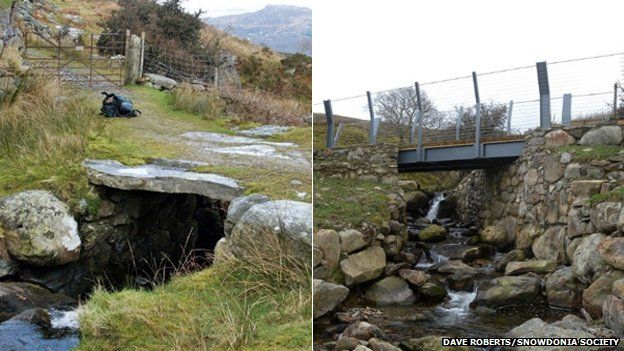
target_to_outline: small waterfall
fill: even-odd
[[[79,331],[78,311],[77,309],[68,311],[63,311],[54,309],[50,309],[49,313],[51,325],[52,329],[68,329],[74,331]]]
[[[436,219],[437,219],[440,203],[441,201],[445,199],[444,193],[440,192],[437,192],[432,200],[432,204],[425,218],[426,218],[431,222]]]
[[[427,269],[437,264],[445,262],[449,260],[449,258],[445,256],[441,255],[437,253],[433,250],[432,249],[429,253],[429,257],[425,254],[422,255],[420,260],[415,267],[417,269]]]
[[[455,318],[468,315],[470,312],[470,306],[471,302],[475,299],[477,292],[476,285],[473,291],[468,292],[464,291],[455,291],[448,289],[447,290],[449,301],[439,306],[437,310],[446,316],[451,319],[455,319]]]

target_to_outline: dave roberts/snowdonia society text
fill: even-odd
[[[616,338],[442,338],[442,346],[509,346],[513,347],[528,346],[618,346],[620,339]]]

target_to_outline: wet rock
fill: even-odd
[[[539,237],[542,232],[539,228],[530,224],[525,226],[520,230],[516,236],[515,241],[515,245],[516,249],[523,249],[530,248],[536,238]]]
[[[555,130],[550,132],[545,135],[544,139],[546,147],[561,147],[571,145],[575,143],[576,139],[572,136],[563,130]]]
[[[602,306],[608,295],[611,295],[613,285],[615,281],[624,278],[624,272],[617,271],[614,271],[603,274],[584,290],[582,297],[582,304],[586,311],[592,318],[597,319],[602,318]]]
[[[46,308],[71,305],[77,302],[63,294],[53,293],[45,289],[33,284],[20,282],[0,282],[0,321],[4,321],[12,316],[33,308]]]
[[[584,134],[582,138],[579,140],[578,144],[583,145],[591,146],[608,145],[617,145],[621,143],[623,137],[621,128],[618,126],[603,126],[596,129],[590,131]]]
[[[572,269],[572,267],[563,267],[548,276],[546,280],[545,289],[547,300],[550,306],[564,308],[577,309],[581,307],[582,293],[586,286],[575,279]]]
[[[447,234],[447,230],[443,227],[438,225],[433,224],[419,232],[419,240],[426,242],[433,242],[440,241],[446,239]]]
[[[349,295],[349,289],[346,287],[341,285],[329,283],[319,279],[314,279],[313,284],[313,300],[314,298],[313,318],[317,318],[331,311],[343,301]]]
[[[399,272],[400,277],[404,279],[413,286],[418,287],[422,286],[431,276],[422,271],[413,270],[409,269],[400,269]]]
[[[228,241],[233,253],[238,256],[254,260],[254,252],[262,252],[268,254],[288,255],[310,263],[310,258],[312,243],[312,204],[286,200],[279,200],[254,205],[244,213],[233,229]],[[277,253],[276,249],[282,252]]]
[[[612,295],[608,295],[605,300],[602,307],[603,319],[607,327],[611,329],[618,335],[624,335],[624,301],[617,297]]]
[[[556,226],[557,227],[552,227],[547,230],[539,237],[534,241],[531,248],[535,257],[541,260],[551,260],[562,263],[565,262],[565,249],[564,245],[565,241],[565,228]]]
[[[314,234],[314,244],[322,253],[325,266],[331,270],[337,268],[339,264],[340,260],[340,252],[341,248],[340,239],[337,232],[331,229],[321,229]]]
[[[388,342],[376,338],[372,338],[368,341],[369,343],[369,348],[373,351],[402,351],[401,349]]]
[[[525,275],[523,276],[506,276],[493,279],[480,285],[474,303],[476,306],[497,307],[512,305],[518,305],[531,304],[535,303],[539,296],[541,289],[541,283],[539,278],[532,276]]]
[[[385,251],[380,246],[373,246],[375,247],[370,247],[363,251],[350,255],[345,259],[340,262],[340,267],[345,276],[345,282],[347,286],[353,285],[372,280],[379,277],[383,273],[386,266],[386,258]]]
[[[543,274],[550,273],[555,271],[558,265],[556,261],[548,260],[532,260],[528,261],[513,261],[508,263],[505,270],[505,275],[518,275],[533,272],[531,273]]]
[[[526,258],[525,254],[523,250],[516,249],[511,251],[504,255],[502,259],[496,264],[496,270],[500,272],[501,272],[505,271],[506,267],[509,262],[516,261],[522,261]]]
[[[478,259],[486,259],[490,257],[494,254],[494,248],[488,245],[477,245],[479,246],[469,248],[462,252],[461,257],[462,262],[467,263],[471,263]]]
[[[392,276],[383,279],[373,284],[367,291],[364,296],[366,300],[381,306],[388,305],[400,305],[405,306],[412,305],[416,298],[413,292],[402,278]]]
[[[458,260],[451,260],[441,264],[436,270],[436,271],[440,273],[451,274],[459,273],[466,274],[477,274],[476,269]]]
[[[359,340],[355,338],[342,336],[337,340],[334,348],[332,349],[335,351],[351,351],[355,349],[359,344]]]
[[[624,270],[624,237],[611,238],[613,237],[606,237],[598,246],[598,251],[603,260],[611,266],[620,270]]]
[[[348,229],[339,232],[338,235],[340,239],[340,245],[343,252],[350,253],[357,251],[369,245],[371,240],[368,236],[356,230],[352,229]]]
[[[575,329],[567,329],[553,325],[550,325],[539,318],[533,318],[514,328],[507,333],[505,337],[516,338],[591,338],[594,336],[586,331]],[[525,347],[521,350],[542,351],[543,347]]]
[[[227,215],[226,219],[224,223],[224,228],[226,235],[228,235],[245,212],[255,205],[257,204],[264,203],[270,201],[269,197],[265,195],[253,194],[253,195],[238,197],[232,200],[228,209]]]
[[[404,350],[413,351],[448,351],[450,347],[446,346],[442,346],[442,338],[448,338],[448,336],[432,336],[434,335],[417,338],[412,338],[402,341],[400,345]],[[477,349],[469,347],[461,346],[456,347],[452,347],[452,351],[473,351]]]
[[[0,231],[3,235],[8,252],[18,261],[37,266],[54,266],[66,264],[77,260],[80,254],[81,240],[78,234],[78,225],[70,213],[69,207],[48,192],[42,191],[25,191],[0,199]]]
[[[447,292],[444,286],[440,283],[436,281],[428,281],[421,286],[418,291],[418,296],[419,294],[420,299],[424,300],[437,301],[442,301],[447,296]]]
[[[474,275],[470,274],[460,273],[456,273],[447,277],[446,280],[449,288],[456,291],[472,291],[474,287],[474,282],[475,280]]]
[[[488,226],[481,231],[480,236],[482,242],[487,243],[494,246],[498,248],[503,248],[509,245],[507,234],[503,229],[497,226]]]
[[[416,215],[423,214],[429,203],[429,197],[424,192],[420,191],[411,191],[406,193],[404,197],[406,204],[406,208],[407,212],[412,214],[416,216]]]
[[[590,213],[590,218],[593,225],[601,232],[607,234],[611,233],[617,229],[617,225],[619,216],[622,209],[622,204],[618,202],[602,202],[591,208]]]
[[[596,233],[582,238],[574,253],[572,266],[575,277],[580,281],[586,284],[591,283],[596,275],[606,270],[607,265],[598,250],[598,246],[606,237],[606,235],[600,233]]]
[[[367,322],[363,321],[357,321],[346,328],[343,333],[341,337],[352,337],[357,339],[366,341],[372,338],[379,338],[383,339],[385,336],[384,332],[376,326]]]

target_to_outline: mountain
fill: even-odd
[[[232,34],[258,44],[267,46],[276,51],[290,53],[303,53],[311,56],[312,22],[312,13],[311,9],[303,7],[280,5],[269,5],[259,11],[234,15],[210,18],[204,18],[205,22],[223,30],[229,30]]]

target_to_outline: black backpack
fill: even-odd
[[[133,102],[128,98],[124,96],[112,93],[111,95],[106,92],[101,92],[105,97],[102,102],[101,114],[107,117],[138,117],[141,113],[141,111],[134,109]]]

